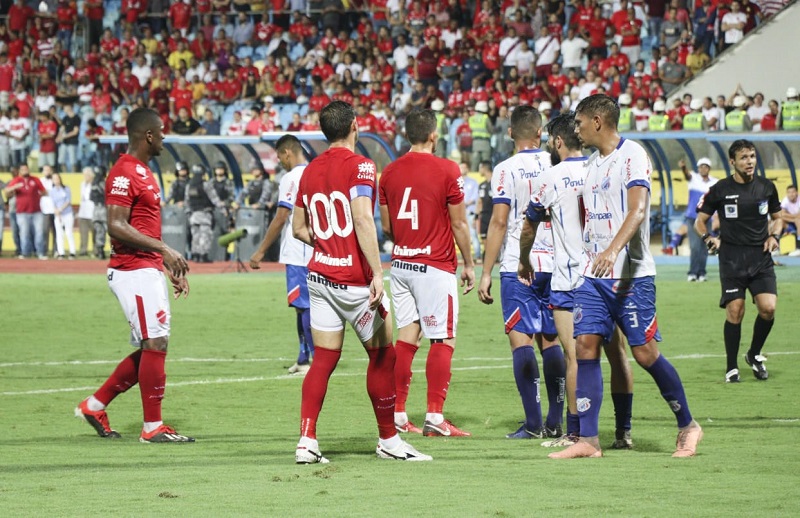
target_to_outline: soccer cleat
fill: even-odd
[[[540,439],[545,438],[545,431],[541,428],[537,429],[533,431],[528,430],[523,423],[518,430],[512,433],[507,434],[505,438],[514,439]]]
[[[755,378],[759,380],[768,380],[768,372],[763,363],[768,359],[761,355],[756,355],[753,357],[751,357],[749,352],[744,355],[745,362],[752,368]]]
[[[726,373],[725,378],[725,382],[728,383],[739,383],[740,381],[739,369],[732,369]]]
[[[395,422],[395,426],[396,430],[400,433],[409,433],[422,434],[423,430],[416,426],[410,421],[407,421],[405,424],[401,425]]]
[[[295,363],[286,370],[290,374],[300,376],[305,376],[310,368],[310,364],[308,363],[301,364]]]
[[[402,440],[398,448],[390,449],[383,446],[379,443],[376,449],[376,454],[379,458],[392,460],[415,461],[430,461],[434,459],[430,456],[421,453],[408,443]]]
[[[615,432],[615,440],[610,447],[613,449],[633,449],[633,442],[632,442],[630,430],[618,429]]]
[[[464,431],[459,429],[448,420],[446,418],[441,424],[434,424],[426,420],[422,432],[424,436],[436,436],[459,437],[466,437],[471,436],[471,432]]]
[[[295,459],[297,464],[311,464],[318,463],[325,464],[330,463],[328,459],[322,456],[316,440],[310,440],[302,438],[296,449]]]
[[[671,256],[674,255],[674,249],[672,246],[668,246],[664,248],[662,248],[662,254]]]
[[[697,282],[701,283],[706,282],[707,282],[707,277],[704,275],[700,275],[699,277],[698,275]]]
[[[697,276],[693,275],[688,275],[687,280],[689,282],[698,282],[699,278]]]
[[[149,433],[143,430],[140,436],[140,442],[145,443],[176,443],[195,442],[194,438],[185,436],[177,433],[172,427],[163,424]]]
[[[676,458],[687,457],[691,457],[695,455],[697,446],[703,437],[703,432],[701,427],[694,422],[694,426],[690,426],[680,430],[676,442],[676,449],[672,456]]]
[[[563,434],[562,426],[559,424],[553,428],[549,428],[546,424],[542,431],[543,438],[560,438]]]
[[[587,442],[578,441],[564,450],[558,452],[550,453],[547,457],[554,459],[592,458],[597,458],[602,457],[602,450],[599,449]]]
[[[107,414],[105,410],[95,411],[91,411],[88,407],[88,398],[81,402],[75,409],[75,416],[82,419],[93,427],[100,437],[107,438],[119,438],[122,436],[110,427]]]
[[[579,437],[575,435],[561,435],[563,436],[554,439],[542,442],[541,445],[542,447],[551,448],[561,447],[565,448],[573,445],[579,441]]]

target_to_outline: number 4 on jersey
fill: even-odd
[[[404,193],[400,209],[397,216],[398,221],[406,219],[411,220],[411,226],[412,230],[419,230],[418,213],[418,201],[414,199],[410,199],[411,193],[411,187],[407,187],[404,191]]]

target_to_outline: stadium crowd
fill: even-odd
[[[178,134],[240,135],[279,130],[300,131],[319,130],[318,113],[332,98],[354,103],[361,132],[376,132],[401,151],[406,146],[402,124],[410,111],[424,107],[439,109],[444,148],[439,153],[468,155],[473,148],[491,142],[493,163],[509,155],[512,146],[506,135],[508,113],[520,104],[533,104],[548,117],[570,108],[592,93],[605,92],[629,105],[630,130],[682,129],[686,114],[701,108],[705,121],[698,129],[726,130],[726,113],[744,107],[754,131],[780,128],[780,102],[737,90],[736,95],[694,101],[688,96],[668,107],[664,103],[670,91],[783,7],[788,0],[661,0],[598,2],[594,0],[413,1],[385,0],[275,0],[271,2],[235,0],[132,0],[34,1],[0,2],[0,14],[7,16],[0,31],[0,170],[23,163],[32,149],[39,149],[39,165],[50,164],[62,171],[78,171],[82,165],[106,165],[116,152],[96,139],[105,133],[124,134],[127,114],[138,105],[157,109],[168,131]],[[475,171],[484,152],[471,160]]]

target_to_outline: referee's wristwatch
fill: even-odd
[[[773,238],[777,241],[776,242],[780,243],[780,240],[781,238],[779,234],[773,234],[769,236]]]

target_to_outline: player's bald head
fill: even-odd
[[[413,111],[406,117],[406,135],[409,143],[413,145],[418,144],[423,144],[429,140],[431,133],[435,132],[437,124],[436,117],[433,110],[421,110]]]
[[[162,127],[162,123],[158,113],[148,108],[139,108],[131,112],[126,123],[127,132],[132,141],[143,138],[146,132],[150,131],[154,132]]]
[[[542,122],[542,118],[540,112],[534,107],[526,105],[516,107],[511,115],[510,127],[512,140],[530,140],[539,138]]]
[[[578,105],[576,109],[576,113],[591,119],[598,116],[603,122],[603,124],[615,130],[618,126],[620,111],[617,102],[612,98],[604,94],[594,94],[582,100]]]

